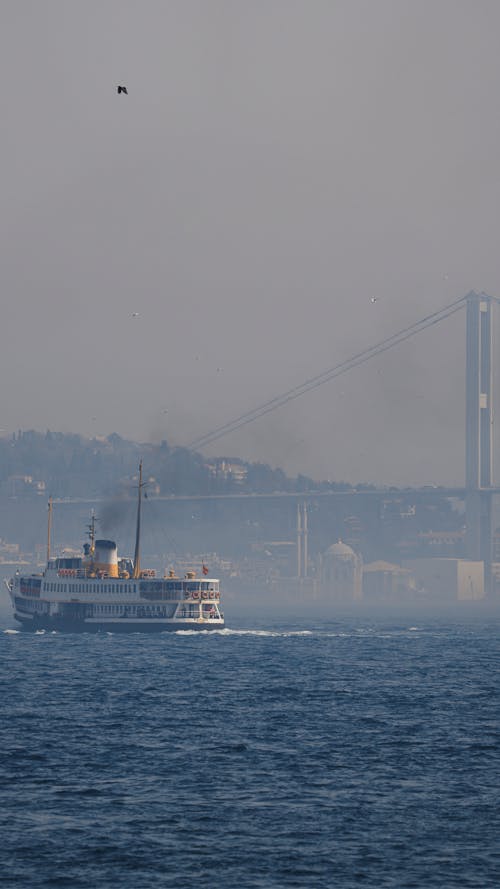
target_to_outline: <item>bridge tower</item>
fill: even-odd
[[[491,593],[492,531],[492,482],[493,425],[492,372],[492,337],[491,316],[493,299],[487,295],[470,292],[466,298],[467,313],[466,320],[466,446],[465,450],[466,516],[466,535],[465,546],[467,559],[484,561],[486,591]]]

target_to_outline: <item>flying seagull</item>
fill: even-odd
[[[133,312],[132,315],[133,318],[135,318],[139,317],[139,312]]]
[[[127,95],[128,95],[128,91],[126,86],[120,85],[118,85],[117,90],[118,94],[123,93]]]
[[[376,303],[378,301],[377,297],[372,296],[371,299],[371,303]]]

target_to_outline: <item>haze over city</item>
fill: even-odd
[[[3,137],[1,239],[3,314],[0,357],[3,391],[2,430],[50,429],[184,444],[475,289],[500,296],[498,257],[500,125],[497,110],[499,5],[494,2],[298,2],[271,0],[265,3],[197,2],[23,2],[4,1],[0,14]],[[206,454],[231,454],[315,477],[400,484],[462,483],[464,451],[464,315],[459,314],[382,356],[206,448]]]

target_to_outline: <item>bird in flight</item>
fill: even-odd
[[[373,303],[373,304],[377,302],[378,301],[377,297],[372,296],[371,299],[371,303]]]
[[[117,92],[118,94],[123,93],[126,95],[128,95],[128,91],[126,86],[120,85],[118,85],[117,88]]]
[[[136,318],[139,317],[139,312],[133,312],[132,314],[132,318]]]

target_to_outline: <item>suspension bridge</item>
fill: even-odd
[[[472,291],[466,295],[358,353],[291,389],[267,401],[191,441],[188,447],[198,450],[282,407],[289,402],[300,397],[380,355],[432,326],[439,324],[459,311],[466,310],[466,340],[465,359],[466,369],[465,414],[465,485],[463,489],[453,489],[455,495],[460,491],[465,499],[466,534],[465,541],[465,558],[484,562],[486,588],[491,589],[492,535],[492,497],[500,491],[493,483],[493,418],[492,309],[500,300],[487,294]]]

